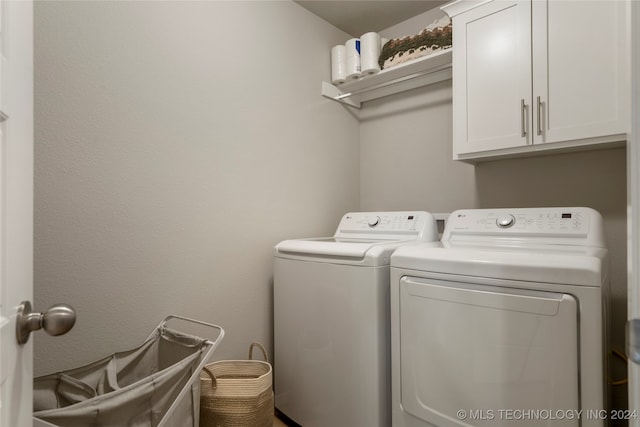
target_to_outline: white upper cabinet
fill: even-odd
[[[453,56],[454,152],[459,154],[528,145],[531,141],[528,129],[530,124],[526,114],[530,109],[531,87],[531,18],[530,3],[514,1],[495,1],[474,9],[453,19],[453,45],[455,46]]]
[[[532,6],[534,27],[532,43],[533,47],[533,100],[536,111],[540,96],[540,121],[535,120],[536,132],[534,142],[553,142],[627,133],[627,117],[630,87],[628,79],[629,57],[627,38],[626,12],[629,5],[624,1],[560,1],[534,1]]]
[[[527,155],[539,151],[593,148],[600,144],[624,141],[628,127],[629,79],[627,10],[628,2],[620,0],[568,0],[476,1],[459,0],[442,8],[453,18],[453,61],[454,159],[477,160],[513,155]]]

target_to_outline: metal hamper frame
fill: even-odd
[[[158,324],[141,346],[129,351],[114,353],[102,359],[81,367],[40,377],[35,379],[43,384],[40,401],[45,402],[45,409],[34,412],[34,425],[58,427],[71,426],[83,426],[90,414],[95,411],[96,420],[101,409],[94,408],[92,400],[108,406],[111,412],[120,415],[118,403],[109,402],[110,396],[114,396],[114,400],[126,400],[122,398],[128,392],[127,387],[133,389],[156,390],[154,381],[156,377],[168,374],[178,365],[183,366],[177,375],[192,370],[189,378],[159,420],[147,419],[143,416],[140,420],[126,421],[126,426],[163,427],[175,427],[175,420],[170,419],[178,407],[191,395],[193,404],[189,414],[193,421],[183,425],[191,427],[199,427],[199,395],[200,373],[224,337],[224,330],[217,325],[176,315],[169,315]],[[171,359],[178,357],[175,353],[191,353],[171,365],[161,369],[154,364],[150,369],[152,374],[139,378],[129,372],[133,378],[130,383],[120,388],[117,383],[117,358],[134,355],[128,362],[133,366],[135,362],[147,358],[161,366],[163,356],[158,348],[163,345],[176,347],[177,351],[170,353]],[[212,328],[218,331],[216,339],[206,339],[183,333],[167,327],[167,323],[174,319]],[[111,427],[121,426],[123,421],[108,420],[91,423],[96,426]],[[76,398],[80,392],[88,388],[96,394],[87,398],[83,396],[76,401],[67,402],[66,397]],[[72,418],[81,412],[84,422]],[[71,383],[72,392],[65,394],[65,387]],[[159,413],[154,406],[150,411],[157,418]],[[148,402],[155,400],[156,395],[152,394]],[[58,421],[46,420],[53,415]],[[110,388],[110,381],[116,383],[114,388]],[[139,396],[139,393],[129,392],[131,396]],[[173,384],[170,380],[166,384]],[[146,349],[156,346],[151,350]]]

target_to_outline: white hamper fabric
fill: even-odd
[[[34,380],[34,416],[61,427],[86,427],[90,426],[111,427],[155,427],[162,421],[164,425],[175,427],[198,427],[200,389],[198,380],[189,384],[193,375],[200,371],[198,367],[211,348],[211,342],[204,339],[184,334],[168,328],[158,328],[155,334],[136,349],[116,353],[81,367],[40,377]],[[168,411],[184,387],[190,387],[169,415]],[[171,420],[164,420],[166,415]]]

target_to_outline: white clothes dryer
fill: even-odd
[[[387,427],[391,424],[390,385],[389,286],[389,263],[392,252],[399,247],[418,242],[438,242],[435,218],[428,212],[367,212],[344,214],[333,237],[282,241],[274,249],[274,372],[275,402],[277,410],[296,423],[305,427]]]
[[[514,209],[459,210],[449,215],[440,248],[419,245],[399,248],[391,257],[392,413],[393,427],[458,426],[601,426],[605,424],[607,358],[606,329],[608,282],[608,258],[601,214],[590,208],[534,208]]]

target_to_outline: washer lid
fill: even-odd
[[[522,248],[487,246],[475,246],[455,247],[451,246],[435,247],[421,244],[398,248],[391,257],[391,267],[419,271],[510,280],[563,284],[582,286],[601,286],[608,273],[607,268],[607,250],[600,248],[552,245]]]
[[[366,241],[342,241],[332,238],[320,238],[316,239],[287,240],[282,242],[276,246],[277,253],[282,254],[308,255],[319,256],[327,256],[348,258],[363,259],[368,250],[374,246],[380,244],[380,242]]]
[[[274,258],[279,258],[303,261],[342,264],[366,267],[389,266],[391,254],[398,248],[402,246],[416,244],[416,240],[373,242],[375,241],[339,241],[332,238],[319,239],[288,240],[280,243],[275,247]],[[430,242],[421,244],[439,246],[439,242]]]

